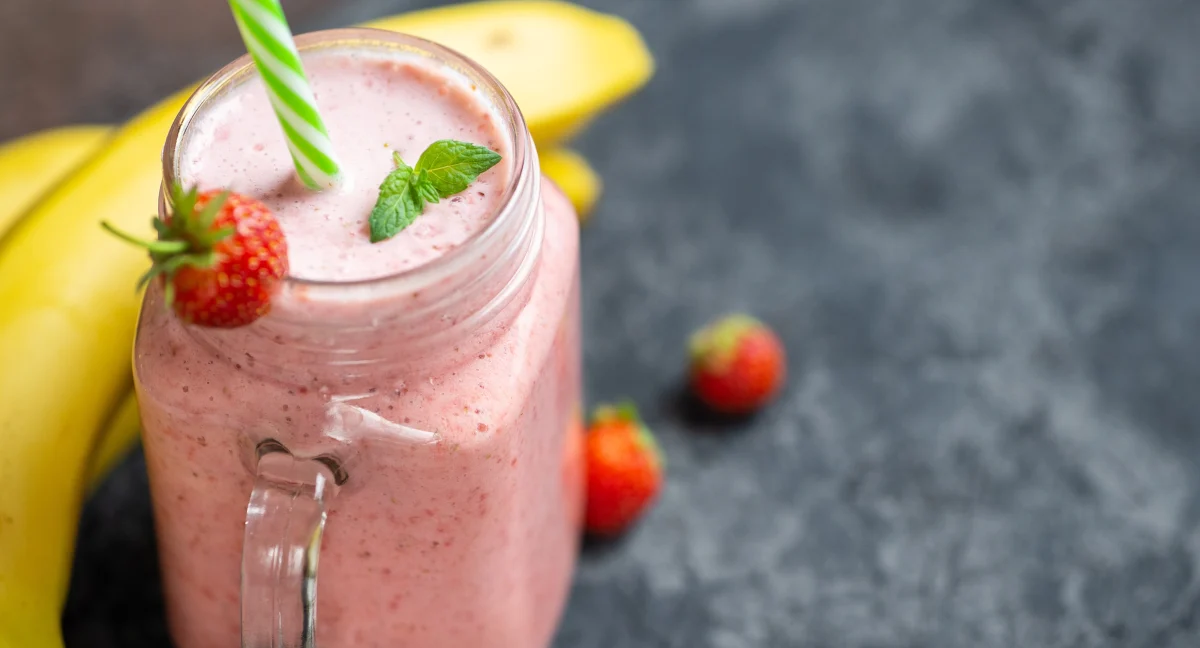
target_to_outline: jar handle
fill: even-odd
[[[268,439],[258,444],[255,486],[247,507],[241,571],[241,648],[313,648],[315,642],[317,579],[317,568],[321,539],[326,520],[326,501],[333,496],[335,486],[344,481],[345,476],[336,462],[328,457],[305,459],[294,456],[278,441]]]

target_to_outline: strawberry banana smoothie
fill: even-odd
[[[339,187],[318,193],[301,188],[260,78],[244,60],[219,73],[189,102],[166,145],[167,182],[235,192],[261,201],[275,213],[289,246],[289,275],[266,316],[241,328],[215,329],[186,325],[165,305],[161,284],[150,285],[139,326],[135,366],[171,632],[179,648],[225,648],[239,644],[240,623],[266,625],[267,619],[239,619],[239,584],[247,511],[260,456],[295,456],[300,464],[324,466],[327,522],[320,550],[315,643],[323,648],[547,647],[565,599],[575,558],[582,481],[577,460],[580,381],[577,220],[567,200],[538,175],[532,142],[509,98],[489,76],[447,51],[403,36],[346,30],[300,38],[305,65],[346,178]],[[392,237],[373,243],[369,220],[395,155],[412,166],[433,141],[456,139],[493,149],[502,159],[460,192],[432,203]],[[277,560],[297,548],[264,531],[252,542]],[[265,529],[287,529],[287,506],[265,512]]]

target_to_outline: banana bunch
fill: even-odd
[[[75,127],[50,131],[0,146],[0,484],[0,639],[0,648],[61,648],[60,614],[67,589],[78,515],[84,497],[133,444],[139,429],[137,406],[133,396],[130,357],[140,297],[131,288],[147,263],[142,253],[104,234],[97,223],[105,219],[122,229],[149,237],[148,218],[155,213],[161,173],[160,153],[168,128],[192,89],[171,96],[120,128]],[[599,113],[641,87],[653,73],[653,62],[637,31],[619,19],[554,0],[506,0],[451,6],[387,18],[365,25],[423,36],[462,52],[491,70],[513,93],[537,142],[543,171],[565,190],[583,216],[600,194],[600,182],[584,158],[563,146]]]

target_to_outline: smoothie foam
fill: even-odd
[[[233,90],[209,106],[189,127],[190,136],[179,164],[184,186],[222,187],[260,199],[274,211],[289,241],[292,276],[306,279],[351,280],[383,277],[426,264],[466,241],[496,211],[512,172],[511,152],[494,114],[467,80],[433,68],[434,64],[411,55],[368,52],[321,51],[306,57],[305,64],[344,172],[346,182],[332,191],[312,192],[299,183],[266,93]],[[378,186],[391,169],[394,151],[411,167],[429,144],[440,139],[462,140],[491,148],[502,155],[502,161],[475,181],[467,191],[427,207],[421,217],[397,236],[374,245],[369,242],[366,218],[376,200]]]

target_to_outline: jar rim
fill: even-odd
[[[378,299],[380,291],[400,293],[419,291],[452,276],[472,263],[474,251],[501,237],[523,214],[520,203],[536,176],[530,169],[536,163],[524,117],[512,96],[494,75],[470,58],[450,48],[416,36],[375,28],[342,28],[305,33],[296,37],[297,48],[301,54],[342,47],[370,47],[395,50],[416,55],[457,72],[482,88],[492,108],[505,124],[504,133],[513,156],[512,172],[505,185],[499,203],[487,217],[486,225],[470,235],[459,245],[427,263],[383,276],[349,280],[311,279],[286,275],[282,282],[282,291],[302,293],[306,301],[353,301],[356,294],[367,299]],[[169,188],[177,181],[179,173],[179,155],[184,145],[188,126],[207,104],[228,90],[258,75],[250,54],[244,54],[203,81],[185,102],[172,124],[162,152],[163,184],[160,201],[165,205]]]

